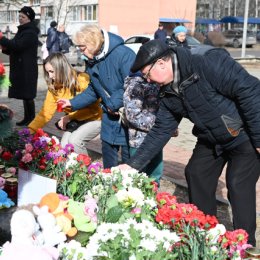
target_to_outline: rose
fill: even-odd
[[[0,76],[3,76],[5,73],[5,69],[3,64],[1,62],[0,65]]]

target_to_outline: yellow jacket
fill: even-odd
[[[29,124],[28,128],[29,128],[31,132],[36,132],[38,128],[42,128],[51,120],[55,113],[57,108],[57,100],[61,98],[67,99],[71,99],[74,97],[71,92],[69,88],[62,88],[54,93],[49,90],[48,91],[43,105],[41,109],[33,121]],[[87,120],[92,121],[97,120],[101,120],[102,110],[99,105],[100,101],[96,101],[96,102],[83,109],[78,110],[73,112],[68,108],[64,109],[64,112],[69,115],[70,119],[75,119],[79,121]],[[80,73],[78,76],[79,87],[80,89],[76,94],[80,93],[86,89],[89,83],[89,76],[85,73]]]

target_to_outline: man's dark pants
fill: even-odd
[[[228,191],[228,198],[231,205],[233,216],[233,223],[234,229],[245,229],[249,235],[249,243],[255,246],[256,216],[256,184],[259,177],[260,169],[260,161],[259,156],[249,140],[239,145],[231,151],[226,151],[217,157],[214,147],[198,141],[194,149],[193,154],[185,170],[185,173],[188,185],[189,195],[190,202],[194,204],[205,213],[211,215],[216,215],[217,210],[216,197],[215,193],[218,184],[218,180],[226,163],[227,163],[226,176],[226,183]]]

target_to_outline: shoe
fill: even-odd
[[[24,119],[18,122],[16,122],[16,125],[19,126],[27,126],[33,121],[31,120]]]

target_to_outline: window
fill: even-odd
[[[0,12],[0,15],[3,21],[7,22],[16,23],[19,21],[18,18],[18,11],[7,10],[9,11],[4,11]]]
[[[32,3],[33,7],[35,5],[40,5],[41,4],[41,0],[33,0]]]
[[[73,6],[72,9],[72,16],[74,21],[96,21],[97,19],[97,5],[86,5],[82,6]]]
[[[53,6],[43,6],[45,7],[41,7],[41,16],[46,17],[50,17],[50,18],[54,17]]]

